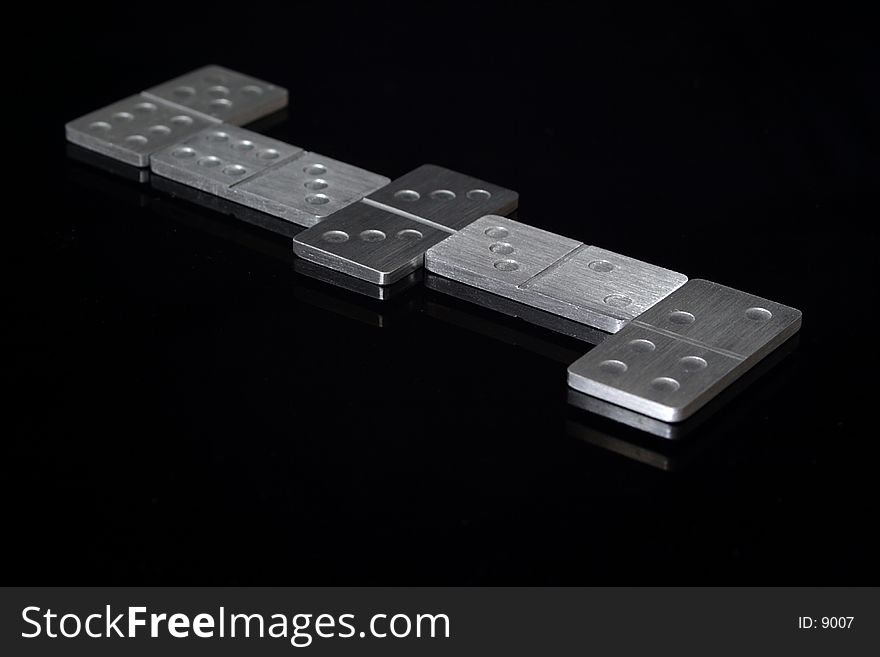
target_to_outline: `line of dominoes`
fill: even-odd
[[[433,274],[559,318],[570,326],[584,326],[614,334],[569,367],[569,384],[576,390],[667,422],[683,421],[791,336],[800,328],[800,311],[704,280],[689,280],[684,275],[514,221],[505,216],[516,210],[519,196],[514,191],[434,165],[424,165],[394,180],[239,127],[281,109],[288,102],[286,89],[218,66],[206,66],[66,124],[68,141],[136,167],[149,167],[154,175],[307,229],[293,235],[293,251],[307,261],[384,287],[423,267]]]

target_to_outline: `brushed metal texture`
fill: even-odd
[[[664,298],[687,281],[687,277],[679,273],[653,265],[594,246],[582,246],[571,253],[560,262],[525,283],[522,287],[572,305],[572,318],[590,324],[592,317],[608,315],[626,321],[633,319]]]
[[[615,335],[573,363],[568,370],[568,385],[584,393],[666,422],[678,422],[689,417],[796,332],[801,325],[801,312],[795,309],[714,283],[700,279],[690,281]]]
[[[153,173],[223,198],[235,200],[233,186],[272,166],[302,155],[304,150],[232,125],[218,124],[153,154],[150,163]]]
[[[185,108],[189,111],[233,125],[242,125],[253,121],[285,107],[288,101],[287,90],[259,79],[216,65],[209,65],[190,72],[146,90],[144,94],[153,98]]]
[[[688,280],[684,275],[538,229],[506,218],[489,215],[480,218],[449,239],[430,249],[426,255],[426,268],[432,272],[568,319],[613,333],[644,310],[656,303]]]
[[[68,122],[65,126],[67,141],[139,168],[148,166],[151,155],[162,148],[180,141],[210,125],[223,122],[238,125],[256,120],[287,106],[287,90],[269,83],[217,66],[206,66]]]
[[[711,348],[746,358],[762,350],[769,351],[796,331],[800,326],[801,312],[796,309],[706,280],[695,279],[637,318],[636,323],[656,330],[667,332],[683,339],[705,344]]]
[[[626,327],[578,360],[569,367],[569,385],[582,392],[666,422],[682,421],[726,385],[730,377],[742,360],[712,351],[706,347],[693,345],[641,327],[632,325]]]
[[[338,211],[320,223],[298,234],[293,240],[294,252],[302,258],[337,271],[380,285],[390,285],[423,265],[425,249],[448,237],[448,233],[411,219],[359,202]]]
[[[426,163],[367,196],[367,201],[391,208],[452,229],[458,229],[487,214],[507,215],[517,209],[519,193],[449,169]]]
[[[211,125],[214,121],[177,107],[140,95],[134,95],[71,121],[65,127],[68,141],[90,150],[137,167],[148,167],[151,154],[183,139]]]
[[[599,415],[624,425],[670,440],[679,440],[685,438],[703,426],[707,421],[718,417],[735,397],[748,388],[797,349],[800,336],[794,335],[762,359],[706,403],[697,413],[682,422],[674,423],[664,422],[613,403],[583,393],[572,388],[568,388],[568,404],[595,415]]]
[[[235,186],[235,199],[239,202],[266,213],[277,216],[302,226],[312,226],[326,217],[359,200],[371,192],[387,184],[388,178],[349,164],[312,152],[304,152],[300,157],[271,168]]]
[[[429,250],[425,257],[428,271],[505,296],[505,291],[511,289],[521,292],[519,287],[580,246],[580,242],[567,238],[496,215],[487,215],[478,219],[446,241]]]

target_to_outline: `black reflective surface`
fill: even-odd
[[[12,486],[3,503],[11,579],[35,583],[442,584],[709,583],[875,583],[876,488],[873,313],[878,134],[877,56],[866,24],[857,18],[741,8],[698,14],[589,9],[586,16],[505,8],[383,10],[369,4],[354,9],[322,4],[319,32],[275,8],[231,22],[229,12],[180,11],[159,25],[97,10],[59,20],[51,72],[36,66],[30,75],[53,81],[23,98],[23,160],[8,191],[3,234],[10,267],[4,285],[5,413],[3,476]],[[292,102],[285,121],[268,129],[270,136],[394,177],[429,161],[520,191],[518,220],[698,277],[714,280],[802,309],[805,321],[796,350],[681,440],[665,440],[569,405],[564,369],[587,345],[429,289],[417,278],[382,301],[359,289],[342,289],[296,263],[286,240],[230,216],[81,162],[66,153],[62,124],[72,118],[205,63],[219,63],[289,87]],[[261,47],[237,47],[239,27]]]

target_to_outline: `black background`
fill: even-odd
[[[869,22],[844,10],[732,6],[695,9],[530,5],[342,5],[311,3],[179,6],[115,4],[8,22],[28,46],[4,58],[24,79],[15,85],[4,217],[3,339],[5,348],[4,529],[8,578],[25,583],[289,584],[864,583],[875,580],[876,483],[871,401],[877,340],[868,321],[876,295],[873,268],[878,160],[878,59]],[[288,118],[268,134],[394,178],[425,162],[438,163],[519,191],[519,220],[685,273],[727,284],[804,310],[799,349],[675,448],[567,406],[565,368],[586,346],[418,287],[383,305],[296,273],[287,240],[72,160],[65,154],[64,122],[207,62],[221,64],[285,86],[291,98]],[[597,432],[667,455],[677,465],[670,473],[583,442],[583,431]]]

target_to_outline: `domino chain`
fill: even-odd
[[[677,422],[689,417],[798,331],[802,314],[796,309],[708,281],[690,280],[684,275],[507,219],[519,205],[514,191],[434,165],[424,165],[394,180],[240,127],[287,106],[286,89],[218,66],[206,66],[71,121],[66,127],[67,139],[76,145],[135,167],[148,167],[157,176],[281,221],[257,222],[292,238],[294,252],[305,260],[379,286],[388,286],[423,266],[429,272],[492,299],[502,298],[596,334],[595,329],[612,334],[568,368],[568,383],[573,390],[664,422]]]

